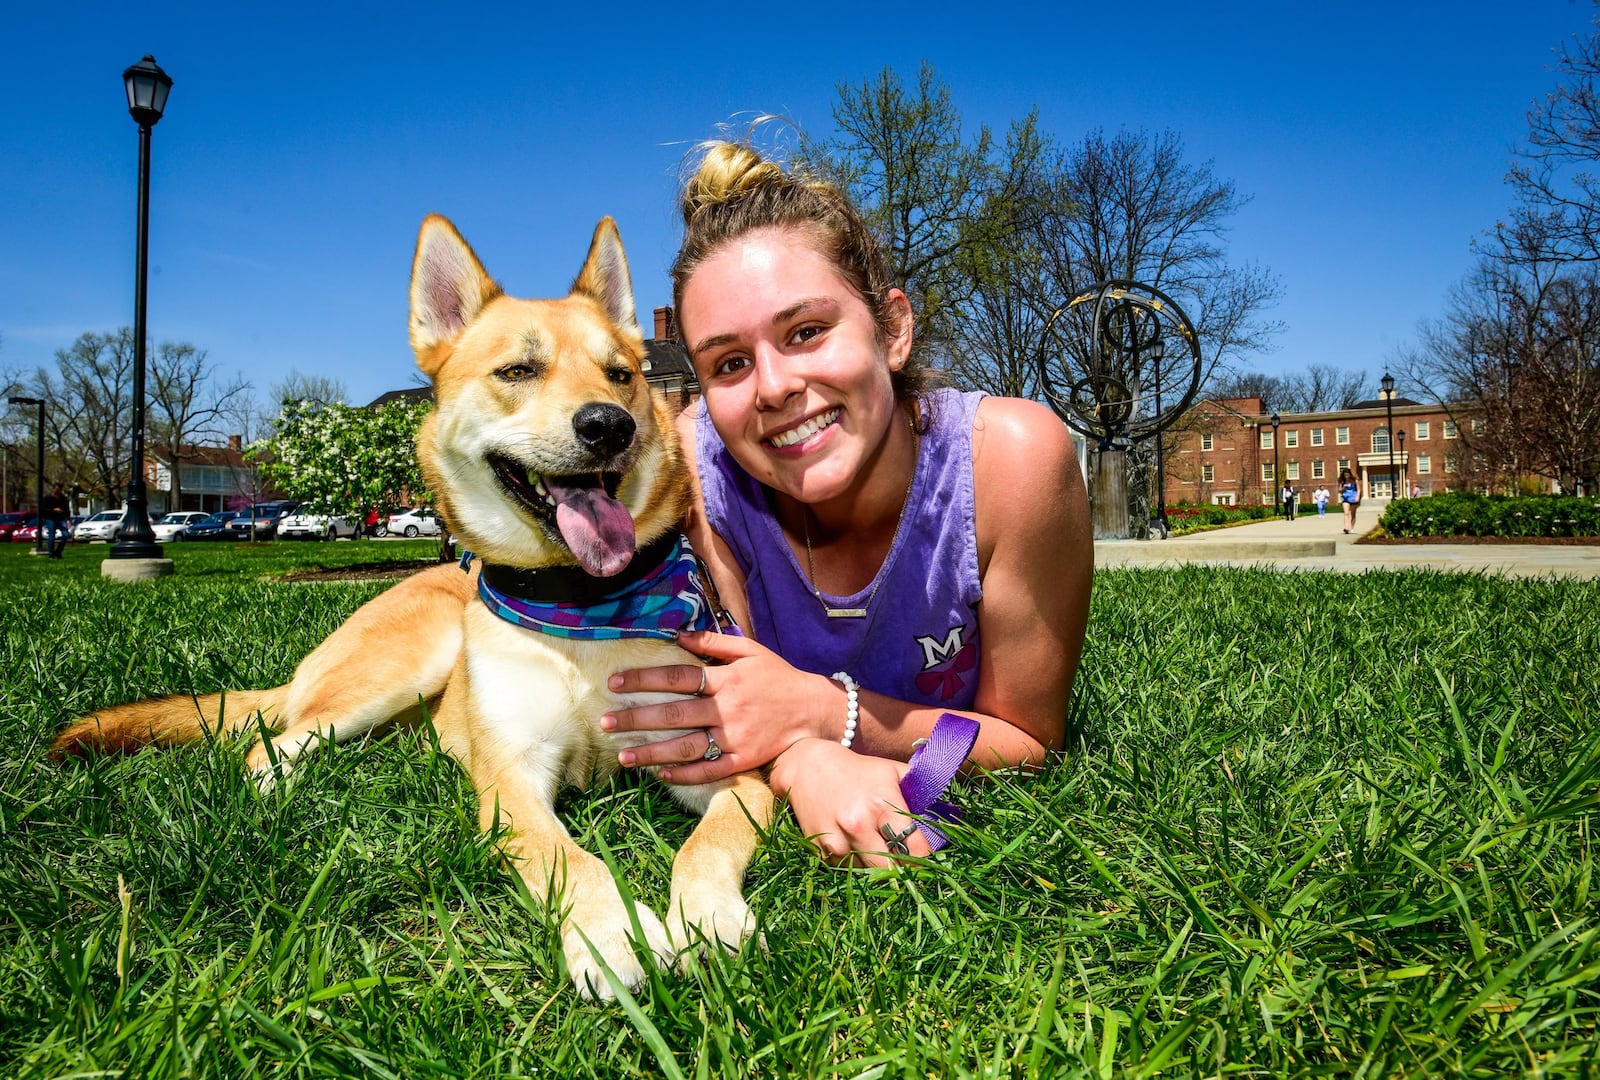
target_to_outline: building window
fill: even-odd
[[[1230,506],[1234,505],[1235,496],[1231,493],[1219,493],[1213,495],[1212,500],[1213,505]]]
[[[1262,482],[1269,483],[1274,482],[1274,468],[1273,463],[1267,462],[1261,465]]]
[[[1298,439],[1298,430],[1290,430],[1285,433],[1285,448],[1297,448],[1299,444]]]
[[[1210,433],[1205,433],[1201,435],[1201,447],[1202,451],[1212,451],[1214,448],[1214,435]]]
[[[1286,466],[1286,480],[1295,481],[1300,479],[1299,461],[1289,461]]]
[[[1319,427],[1310,429],[1310,445],[1316,447],[1324,445],[1324,433],[1323,429]]]
[[[1202,482],[1207,483],[1212,483],[1215,479],[1214,465],[1205,463],[1202,467]]]
[[[1444,472],[1448,474],[1452,474],[1456,472],[1456,455],[1452,454],[1446,454],[1444,461]]]
[[[1418,421],[1415,425],[1415,436],[1418,441],[1430,440],[1430,423],[1427,421]]]
[[[1442,437],[1447,440],[1452,440],[1458,438],[1458,431],[1456,422],[1452,420],[1444,420],[1442,423]]]
[[[1427,454],[1418,454],[1416,461],[1416,470],[1418,474],[1427,474],[1431,473],[1431,457]]]
[[[1313,479],[1321,479],[1325,478],[1325,463],[1323,459],[1314,459],[1312,463],[1312,475]]]
[[[1350,469],[1351,465],[1350,459],[1339,459],[1338,466],[1340,472]]]
[[[1483,419],[1479,418],[1474,418],[1471,422],[1471,428],[1474,436],[1483,436],[1485,428]]]
[[[1274,447],[1273,438],[1274,434],[1273,429],[1266,427],[1262,427],[1260,431],[1260,440],[1259,444],[1261,449],[1270,449]]]
[[[1376,453],[1387,453],[1390,449],[1390,433],[1388,428],[1384,427],[1376,428],[1371,437],[1371,452]]]
[[[1336,444],[1341,445],[1348,445],[1350,442],[1350,428],[1347,426],[1336,426]]]

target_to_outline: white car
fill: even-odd
[[[196,511],[175,511],[165,515],[152,525],[152,530],[157,541],[164,543],[185,539],[188,526],[204,520],[209,516],[206,512]]]
[[[74,533],[74,540],[80,542],[99,541],[112,542],[118,538],[126,511],[121,509],[103,511],[92,516],[78,526]]]
[[[358,520],[342,516],[296,512],[283,518],[278,522],[277,535],[285,539],[310,539],[333,540],[342,536],[354,539],[360,536],[361,527]]]
[[[390,515],[387,524],[387,530],[390,536],[400,535],[410,538],[421,536],[438,536],[441,531],[441,525],[435,511],[428,509],[412,509]]]

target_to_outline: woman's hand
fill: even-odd
[[[825,859],[838,865],[887,866],[896,860],[888,852],[889,842],[882,830],[885,826],[898,835],[913,826],[899,784],[909,767],[907,763],[859,754],[831,740],[813,738],[794,743],[778,759],[770,777],[773,790],[790,803],[802,832],[817,846]],[[930,854],[928,840],[913,827],[903,840],[909,856],[924,857]]]
[[[724,663],[703,669],[691,664],[624,670],[613,675],[607,684],[613,693],[656,692],[691,694],[695,697],[653,705],[614,710],[601,717],[602,729],[612,732],[682,731],[697,728],[708,731],[722,752],[716,760],[706,762],[707,736],[701,731],[631,747],[618,755],[624,767],[659,766],[661,779],[678,784],[701,784],[767,765],[799,739],[822,733],[809,729],[809,717],[835,716],[842,729],[845,709],[842,690],[825,677],[797,670],[771,650],[748,638],[707,631],[681,634],[677,642],[685,651]]]

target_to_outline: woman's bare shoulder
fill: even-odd
[[[1069,429],[1048,407],[1038,402],[1023,399],[991,396],[981,400],[975,416],[973,435],[974,466],[980,480],[989,477],[1000,479],[1008,475],[1015,479],[1033,473],[1054,470],[1077,460],[1076,444]]]

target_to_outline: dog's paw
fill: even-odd
[[[736,890],[724,890],[700,885],[672,895],[668,924],[680,972],[699,954],[707,943],[716,943],[729,952],[737,952],[746,940],[757,934],[756,921],[742,895]]]
[[[276,755],[276,760],[268,754],[264,746],[258,742],[248,753],[245,764],[248,776],[262,795],[268,795],[276,788],[280,780],[286,783],[290,779],[294,763],[292,758],[281,753]]]
[[[647,974],[632,943],[632,927],[625,909],[619,900],[613,911],[585,918],[581,923],[570,920],[562,930],[563,950],[570,975],[581,997],[587,1000],[613,1001],[616,995],[601,966],[601,960],[628,990],[636,990],[644,981]],[[635,908],[647,951],[654,957],[658,967],[665,969],[671,962],[674,952],[668,933],[657,916],[645,905],[636,903]]]

